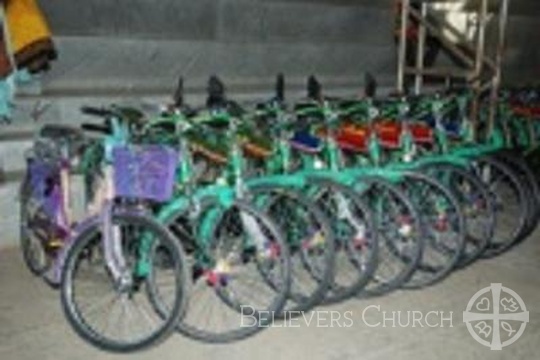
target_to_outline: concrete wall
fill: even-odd
[[[393,84],[395,72],[395,49],[393,41],[393,0],[159,0],[127,0],[121,1],[99,0],[75,1],[69,0],[41,1],[56,38],[61,59],[43,80],[43,91],[57,94],[79,92],[167,93],[178,74],[183,74],[193,91],[202,90],[208,74],[219,74],[230,83],[233,92],[262,91],[271,84],[273,76],[280,71],[288,74],[290,87],[299,88],[308,74],[316,73],[333,86],[347,87],[352,90],[360,85],[362,74],[367,70],[380,76],[384,84]],[[519,81],[540,75],[540,46],[532,46],[537,41],[534,35],[540,23],[540,0],[511,0],[509,28],[508,58],[505,64],[507,81]],[[469,6],[474,7],[475,0],[468,0]]]
[[[170,88],[178,74],[184,74],[189,86],[202,88],[205,80],[211,74],[219,74],[233,85],[266,86],[277,72],[284,72],[292,78],[289,82],[297,84],[312,72],[336,82],[348,83],[351,77],[360,78],[365,70],[391,77],[395,67],[393,56],[391,10],[390,1],[292,1],[258,0],[168,0],[154,1],[144,0],[118,1],[98,0],[79,2],[67,0],[41,2],[57,38],[61,60],[43,80],[44,91],[60,92],[73,90],[90,91],[115,90],[128,91],[164,91]]]

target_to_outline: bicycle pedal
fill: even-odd
[[[51,249],[58,249],[62,247],[63,245],[63,240],[59,238],[52,238],[47,241],[47,247]]]
[[[449,227],[448,220],[446,219],[438,219],[434,227],[436,231],[440,232],[444,232],[448,231]]]
[[[204,277],[205,275],[207,285],[214,288],[221,287],[225,287],[229,284],[229,279],[228,275],[215,270],[210,270],[205,272]]]
[[[398,233],[402,236],[408,237],[412,235],[413,231],[413,225],[412,220],[410,217],[406,216],[401,216],[399,223]]]
[[[324,245],[326,240],[324,236],[321,232],[318,232],[309,238],[302,241],[302,247],[304,250],[308,250],[320,247]]]
[[[364,237],[358,237],[360,238],[355,238],[353,242],[354,246],[355,249],[360,250],[367,248],[368,244],[367,239]]]
[[[232,267],[231,265],[228,261],[224,260],[219,260],[216,265],[215,270],[218,274],[227,274],[231,272],[232,271]]]
[[[205,275],[205,271],[202,267],[195,265],[194,264],[192,271],[192,278],[193,282],[195,282],[200,278]]]
[[[274,243],[270,243],[272,244],[266,244],[264,245],[264,249],[258,252],[258,257],[261,259],[268,259],[272,260],[276,259],[281,255],[281,251],[280,246]]]
[[[241,258],[243,264],[245,264],[249,262],[257,254],[257,250],[255,246],[250,246],[242,251]]]

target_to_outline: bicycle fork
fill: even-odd
[[[110,165],[105,168],[105,174],[103,186],[105,187],[105,195],[101,207],[102,209],[100,214],[101,226],[103,237],[103,248],[107,267],[111,274],[115,283],[121,288],[125,288],[132,284],[133,280],[126,261],[122,244],[122,235],[119,226],[112,224],[114,195],[113,168]]]

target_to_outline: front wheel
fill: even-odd
[[[403,287],[410,289],[419,289],[436,283],[448,276],[462,258],[465,247],[465,221],[459,204],[453,194],[441,184],[432,178],[422,174],[413,172],[403,172],[403,181],[398,186],[412,202],[417,209],[425,241],[425,245],[423,255],[417,270],[411,278]]]
[[[120,279],[115,279],[111,274],[105,255],[105,247],[111,245],[104,240],[101,224],[97,222],[91,225],[77,237],[67,255],[62,274],[61,297],[64,312],[70,324],[81,337],[95,346],[104,350],[115,352],[131,352],[151,346],[164,339],[173,331],[183,311],[187,294],[188,274],[184,254],[178,243],[166,229],[151,218],[138,214],[121,213],[112,215],[113,232],[120,237],[121,250],[119,255],[124,258],[126,266]]]
[[[325,304],[339,302],[362,292],[372,278],[377,269],[379,256],[379,249],[378,236],[373,219],[368,207],[353,189],[330,179],[314,176],[308,178],[306,192],[310,198],[329,220],[332,231],[336,239],[335,264],[335,270],[333,282],[323,302]]]
[[[416,208],[409,198],[396,186],[384,178],[368,176],[359,176],[355,189],[368,206],[373,216],[379,240],[379,251],[378,266],[370,282],[359,295],[363,297],[380,296],[395,290],[404,285],[414,274],[421,261],[425,245],[420,219]]]
[[[285,190],[278,186],[267,185],[250,188],[250,195],[258,207],[271,217],[282,232],[288,245],[291,258],[291,286],[289,298],[282,315],[292,314],[307,311],[320,303],[326,295],[333,281],[334,275],[336,246],[335,239],[330,226],[330,222],[321,210],[311,200],[299,193],[289,189]]]
[[[280,316],[288,299],[291,282],[291,266],[288,246],[272,219],[256,207],[243,201],[235,201],[231,204],[221,204],[217,197],[209,196],[200,201],[198,212],[188,207],[176,210],[165,218],[164,222],[181,240],[186,237],[190,239],[186,246],[191,267],[193,271],[188,309],[185,316],[176,328],[179,332],[193,339],[209,343],[226,343],[241,340],[253,335],[272,324],[273,319]]]
[[[494,203],[496,216],[496,220],[493,238],[482,256],[488,258],[496,256],[505,252],[521,239],[527,229],[527,222],[529,218],[529,206],[528,197],[531,196],[514,171],[506,165],[495,158],[487,157],[482,157],[472,161],[472,169],[480,178],[487,189]]]
[[[479,258],[489,245],[493,237],[495,226],[495,207],[492,199],[485,186],[477,176],[473,173],[464,168],[447,163],[440,162],[428,165],[422,169],[435,178],[451,191],[462,208],[462,212],[465,218],[466,232],[466,245],[458,266],[460,268],[467,266]]]

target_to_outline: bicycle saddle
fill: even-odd
[[[138,126],[144,125],[145,121],[145,116],[142,112],[135,108],[129,107],[114,106],[110,108],[103,108],[88,106],[81,107],[81,112],[86,115],[98,117],[102,118],[106,121],[108,121],[112,118],[116,118],[121,121]]]
[[[75,140],[83,139],[84,135],[82,131],[78,128],[73,127],[68,125],[52,124],[48,124],[43,126],[39,132],[40,137],[48,138],[56,140],[63,140],[68,138]]]
[[[313,154],[314,153],[319,153],[322,149],[322,144],[319,138],[314,136],[307,132],[302,131],[300,132],[296,132],[290,140],[290,144],[296,149],[304,152]]]
[[[122,118],[122,119],[127,121],[131,123],[139,124],[143,123],[145,119],[145,115],[139,110],[134,108],[128,107],[117,107],[116,110]]]
[[[311,102],[301,102],[303,103],[299,103],[295,104],[294,109],[295,111],[299,111],[311,109],[315,109],[314,110],[318,108],[318,104]]]

